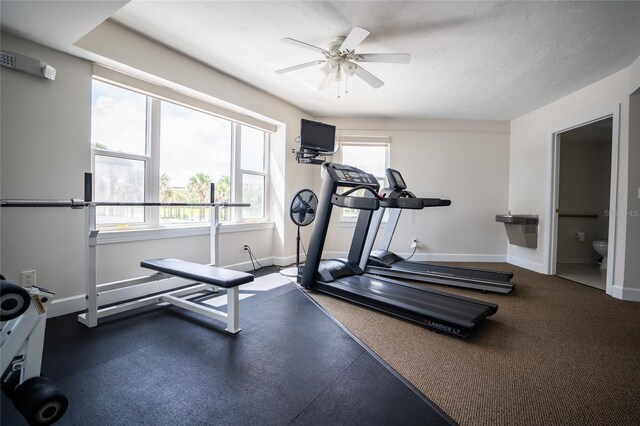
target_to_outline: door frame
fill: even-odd
[[[620,103],[606,109],[555,128],[549,132],[551,145],[549,163],[547,202],[547,211],[549,219],[546,235],[547,245],[544,269],[548,275],[556,275],[557,254],[558,213],[559,195],[560,142],[560,134],[567,131],[612,117],[611,170],[609,212],[615,214],[609,214],[608,259],[608,264],[606,280],[606,294],[612,295],[615,266],[617,217],[615,213],[617,209],[617,201],[619,154]]]

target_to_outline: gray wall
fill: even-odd
[[[630,98],[629,160],[629,183],[627,231],[628,233],[626,253],[626,260],[625,281],[634,287],[640,288],[640,241],[640,88]]]
[[[91,64],[68,55],[4,34],[1,48],[43,60],[57,69],[56,81],[52,81],[4,68],[0,68],[2,122],[1,127],[1,198],[83,198],[83,172],[90,171]],[[21,270],[37,269],[38,283],[63,295],[83,293],[84,275],[83,212],[64,209],[4,209],[1,213],[1,249],[0,268],[6,277],[19,282]]]
[[[609,217],[611,161],[611,127],[607,128],[608,140],[598,140],[598,129],[590,125],[594,133],[596,140],[585,140],[579,135],[573,136],[571,131],[561,134],[559,208],[560,214],[598,214],[598,219],[560,217],[558,225],[557,255],[559,263],[595,263],[599,256],[593,249],[591,242],[608,238]],[[585,232],[585,241],[580,241],[573,236],[577,232]]]

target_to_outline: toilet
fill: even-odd
[[[592,242],[592,246],[595,251],[603,258],[601,262],[600,269],[605,270],[607,269],[607,264],[608,258],[607,260],[608,250],[608,240],[598,240]]]

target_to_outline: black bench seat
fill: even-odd
[[[226,288],[227,312],[221,312],[211,307],[183,298],[188,294],[183,290],[178,290],[141,300],[140,303],[168,303],[227,323],[226,331],[233,334],[237,333],[241,330],[239,326],[239,285],[254,281],[254,276],[247,273],[171,258],[163,258],[142,261],[139,266],[168,275],[193,280],[199,283],[186,290],[190,292],[211,286]]]
[[[242,284],[248,283],[254,281],[254,276],[247,273],[182,260],[170,258],[163,258],[141,261],[140,266],[175,276],[194,280],[203,283],[214,285],[219,287],[228,288],[236,287]]]

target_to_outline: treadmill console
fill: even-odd
[[[379,183],[374,175],[351,166],[333,163],[325,163],[326,170],[332,180],[338,184],[338,186],[344,186],[351,187],[363,185],[371,186],[377,190],[379,187]]]
[[[407,188],[407,186],[400,172],[394,169],[388,168],[386,171],[386,176],[389,183],[389,187],[395,191],[403,190]]]

